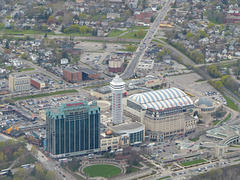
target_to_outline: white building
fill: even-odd
[[[141,70],[151,70],[152,69],[154,65],[154,61],[152,60],[143,60],[143,59],[139,61],[138,65],[138,69]]]
[[[61,64],[63,65],[64,64],[68,64],[68,59],[67,58],[63,58],[62,60],[61,58]]]
[[[123,92],[125,88],[125,83],[117,74],[114,79],[110,82],[110,86],[112,93],[112,122],[115,124],[119,124],[123,123],[123,113],[122,96]]]

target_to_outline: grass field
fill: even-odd
[[[147,32],[148,31],[144,31],[144,36],[142,37],[138,37],[134,35],[138,32],[132,31],[134,32],[131,32],[127,33],[122,36],[121,37],[121,38],[132,39],[143,39],[145,36]]]
[[[12,34],[31,34],[44,35],[46,32],[31,30],[18,30],[8,29],[4,29],[3,33]],[[55,33],[53,32],[47,32],[48,35],[55,35]]]
[[[88,175],[90,177],[103,177],[107,178],[117,175],[121,173],[121,169],[115,166],[110,165],[106,165],[100,164],[99,165],[95,165],[89,166],[83,169],[84,173]]]
[[[236,111],[239,111],[239,107],[235,104],[233,100],[224,95],[223,95],[227,102],[227,106],[232,109]]]
[[[207,162],[203,159],[196,159],[196,160],[184,162],[181,163],[182,166],[188,166],[197,164]]]
[[[159,180],[161,180],[170,178],[172,176],[167,176],[163,177],[158,179]]]
[[[127,31],[117,30],[119,29],[113,29],[109,35],[107,36],[110,37],[115,37],[120,35],[124,33],[125,32]]]
[[[231,113],[229,113],[227,117],[222,121],[221,121],[220,125],[221,124],[225,122],[229,119],[231,118]]]
[[[195,142],[199,140],[199,137],[194,137],[196,138],[189,138],[189,140]]]
[[[12,98],[14,101],[24,100],[26,99],[30,99],[44,97],[56,95],[58,95],[70,93],[78,93],[78,91],[76,90],[65,90],[61,91],[57,91],[55,92],[42,94],[32,95],[20,97]]]
[[[220,120],[215,120],[217,121],[213,121],[213,124],[214,126],[220,122]]]

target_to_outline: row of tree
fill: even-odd
[[[84,25],[85,26],[80,26],[77,24],[73,25],[70,25],[69,28],[65,28],[64,31],[64,33],[79,33],[83,34],[92,32],[92,28],[88,27]]]

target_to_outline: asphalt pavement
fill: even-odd
[[[161,22],[165,17],[170,8],[170,4],[174,2],[174,0],[168,0],[160,11],[158,15],[153,23],[150,28],[145,37],[141,42],[137,50],[134,55],[133,59],[129,63],[124,72],[122,73],[121,78],[126,79],[132,77],[135,73],[135,69],[139,60],[144,56],[144,53],[146,49],[149,45],[155,34]]]

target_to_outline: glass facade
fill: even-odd
[[[67,108],[66,104],[61,106],[56,113],[50,110],[46,110],[47,128],[47,151],[54,155],[69,153],[94,149],[98,149],[100,145],[99,141],[100,141],[99,129],[100,117],[100,108],[96,106],[92,107],[87,104],[87,101],[86,103],[72,107]]]
[[[144,130],[140,131],[134,133],[130,133],[130,144],[139,143],[143,142]]]

